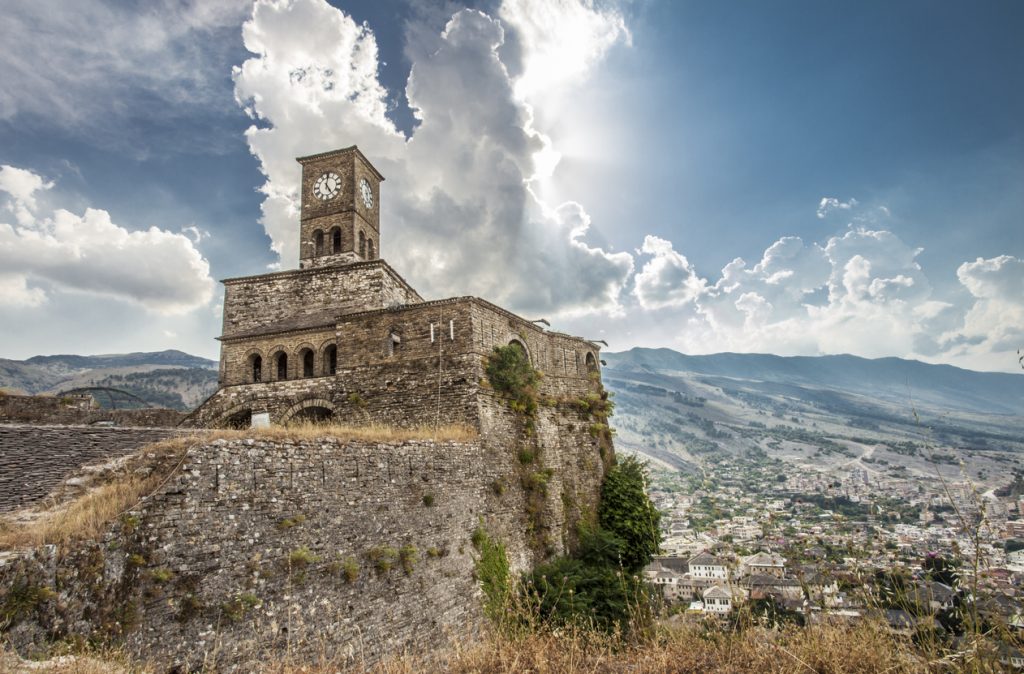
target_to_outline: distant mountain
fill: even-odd
[[[784,384],[865,395],[908,406],[912,404],[973,412],[1006,415],[1024,414],[1024,374],[976,372],[947,365],[937,365],[897,358],[868,359],[850,355],[834,355],[811,357],[785,357],[762,354],[723,353],[710,355],[688,356],[666,348],[656,349],[636,348],[625,352],[603,354],[610,366],[620,371],[635,370],[682,372],[778,385]]]
[[[894,358],[866,359],[853,356],[792,357],[728,353],[691,357],[668,349],[640,349],[604,354],[603,382],[614,395],[615,412],[612,423],[618,433],[616,445],[620,450],[640,452],[664,464],[687,471],[706,470],[723,453],[742,456],[765,455],[821,470],[874,473],[935,475],[936,467],[952,479],[960,479],[962,470],[981,483],[1000,487],[1011,469],[1024,469],[1024,374],[985,373]]]
[[[0,359],[0,388],[31,394],[56,393],[79,387],[96,386],[116,388],[128,391],[154,405],[184,410],[191,409],[217,388],[217,362],[175,350],[89,356],[67,355],[35,356],[24,361]],[[102,396],[96,396],[102,405],[106,401]]]

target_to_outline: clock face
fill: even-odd
[[[365,178],[360,180],[360,192],[364,205],[369,209],[373,207],[373,191],[368,182]]]
[[[338,175],[332,172],[327,172],[320,176],[315,183],[313,187],[313,194],[321,200],[326,201],[336,196],[340,191],[341,185],[341,181]]]

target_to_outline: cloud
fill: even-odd
[[[612,8],[596,8],[592,0],[506,0],[500,5],[499,18],[515,30],[521,52],[520,73],[516,79],[515,93],[526,101],[536,101],[537,97],[580,83],[613,45],[620,41],[630,42],[631,37],[623,16]]]
[[[47,183],[39,176],[30,171],[3,164],[0,168],[0,191],[6,192],[10,197],[7,201],[6,207],[12,211],[19,224],[26,225],[32,221],[34,212],[37,207],[35,196],[36,191],[51,189],[53,182]]]
[[[579,203],[544,204],[529,187],[551,142],[532,125],[532,110],[516,94],[516,82],[500,56],[506,35],[501,22],[476,10],[460,10],[449,19],[433,50],[414,61],[405,92],[419,124],[408,141],[385,116],[387,93],[377,80],[377,47],[372,31],[321,0],[294,0],[286,2],[257,2],[243,32],[246,47],[255,55],[235,70],[236,98],[259,123],[247,130],[247,139],[265,174],[262,222],[285,266],[296,265],[300,169],[293,157],[357,143],[387,179],[381,199],[382,254],[429,297],[472,292],[520,311],[573,313],[619,309],[618,298],[632,269],[632,255],[607,251],[586,241],[591,229],[590,217]]]
[[[835,211],[842,210],[849,211],[859,204],[857,200],[852,198],[847,202],[843,202],[834,197],[823,197],[820,201],[816,213],[818,218],[823,219],[831,213]],[[888,209],[885,209],[885,213],[888,214]]]
[[[643,309],[658,309],[673,306],[681,306],[694,301],[706,292],[706,282],[698,276],[686,257],[676,252],[669,241],[651,235],[647,235],[639,252],[652,256],[635,276],[633,293]]]
[[[31,171],[5,166],[0,174],[0,189],[26,208],[28,215],[14,224],[0,222],[0,302],[11,306],[38,307],[46,301],[48,288],[66,292],[82,292],[133,301],[157,313],[175,314],[185,312],[208,303],[214,291],[207,264],[188,237],[152,227],[142,231],[131,231],[113,223],[107,211],[89,208],[80,216],[62,208],[45,215],[35,213],[35,193],[51,185]]]
[[[651,256],[636,275],[633,293],[641,309],[657,313],[659,323],[678,326],[668,337],[676,347],[691,352],[750,351],[795,354],[852,353],[868,357],[899,356],[942,360],[985,369],[1005,369],[1014,350],[1024,344],[1024,260],[1006,255],[962,264],[956,274],[970,294],[971,301],[938,298],[917,260],[923,249],[908,245],[891,231],[855,228],[822,243],[806,243],[797,237],[782,237],[766,249],[760,261],[751,267],[740,257],[727,264],[713,284],[700,276],[695,268],[666,240],[648,235],[640,252]]]
[[[1011,352],[1024,347],[1024,259],[1006,255],[988,259],[978,258],[973,262],[965,262],[957,270],[957,276],[961,283],[976,299],[958,329],[949,331],[942,337],[952,352],[963,357],[979,358],[991,353],[1002,353]]]
[[[165,121],[195,116],[197,109],[230,109],[230,99],[220,63],[226,64],[237,43],[237,29],[250,3],[246,0],[157,0],[138,6],[106,0],[78,0],[58,6],[32,0],[14,0],[4,4],[4,19],[0,24],[0,67],[5,75],[0,82],[0,121],[13,119],[78,131],[135,149],[138,144],[124,140],[127,134],[146,133],[148,144],[153,142],[154,127]],[[203,134],[205,148],[215,141],[217,134]],[[179,136],[177,146],[189,140]]]

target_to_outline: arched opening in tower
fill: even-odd
[[[302,350],[300,354],[302,361],[302,377],[314,377],[314,355],[312,350],[307,348]]]
[[[277,380],[286,380],[288,367],[287,358],[287,354],[282,352],[278,354],[276,361]]]

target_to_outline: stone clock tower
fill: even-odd
[[[298,158],[302,166],[300,246],[300,269],[377,259],[380,253],[379,242],[379,187],[384,178],[370,163],[356,146]]]

